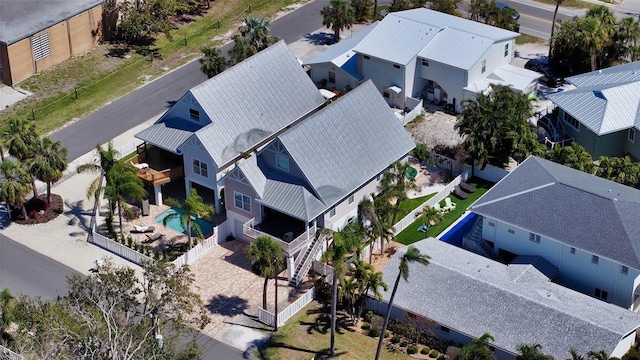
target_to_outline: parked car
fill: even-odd
[[[565,84],[564,78],[563,78],[555,73],[549,64],[547,59],[531,59],[524,64],[525,69],[531,70],[542,74],[543,76],[538,80],[542,83],[550,87],[556,88]]]
[[[520,18],[520,14],[514,9],[503,3],[498,3],[500,2],[496,3],[496,4],[500,10],[506,10],[511,9],[513,10],[512,17],[514,20],[518,20]]]

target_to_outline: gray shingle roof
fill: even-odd
[[[190,90],[213,122],[197,132],[197,136],[217,164],[221,166],[236,156],[272,135],[324,103],[324,98],[284,42],[277,43]]]
[[[331,206],[364,184],[386,168],[393,162],[403,157],[416,145],[397,119],[372,82],[368,81],[278,137],[303,173],[321,201],[327,206]]]
[[[640,197],[640,191],[632,188],[560,165],[547,160],[532,156],[527,159],[473,204],[470,209],[477,213],[524,229],[596,255],[607,258],[636,269],[640,269]]]
[[[623,336],[640,325],[640,315],[614,305],[603,302],[545,280],[515,281],[507,266],[440,241],[431,238],[412,244],[423,253],[431,256],[430,264],[426,267],[415,263],[409,265],[410,272],[408,284],[401,279],[393,305],[433,320],[438,323],[474,337],[479,337],[486,332],[495,337],[494,346],[516,353],[518,344],[541,344],[543,353],[552,355],[557,359],[567,358],[571,347],[582,353],[603,349],[611,353]],[[406,251],[406,246],[397,252],[383,270],[383,279],[388,284],[393,284],[398,273],[399,259]],[[388,302],[392,288],[382,294]]]
[[[489,46],[494,42],[515,38],[520,34],[428,9],[422,8],[390,13],[381,22],[354,50],[359,53],[365,54],[399,64],[406,65],[420,53],[422,57],[428,58],[432,55],[437,61],[465,68],[478,61],[482,48]],[[431,41],[435,42],[433,51],[422,51]],[[467,49],[472,50],[472,54],[466,53]]]
[[[104,0],[2,0],[0,3],[0,42],[6,45],[10,45],[14,43],[85,11],[103,3]]]

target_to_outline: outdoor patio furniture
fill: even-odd
[[[428,229],[427,225],[426,224],[426,223],[418,227],[417,231],[421,232],[425,232],[426,233]]]
[[[461,182],[459,185],[461,189],[468,193],[473,193],[476,191],[475,187],[472,186],[464,182]]]
[[[437,210],[441,214],[445,212],[444,209],[443,210],[440,206],[440,204],[441,203],[437,202],[433,205],[433,208]]]
[[[463,191],[458,184],[454,188],[453,192],[458,198],[462,199],[466,199],[468,196],[468,194]]]
[[[450,211],[455,209],[457,205],[456,203],[452,202],[451,198],[450,197],[446,197],[445,200],[446,207],[448,207]]]
[[[145,233],[145,236],[148,238],[142,242],[146,244],[151,243],[163,237],[163,234],[159,233],[155,233],[151,235],[149,235]]]
[[[131,233],[144,233],[153,232],[155,231],[155,227],[153,226],[141,226],[135,225],[134,225],[132,230],[131,228]]]
[[[411,180],[412,180],[416,177],[418,173],[417,169],[411,166],[409,166],[406,170],[406,177]]]

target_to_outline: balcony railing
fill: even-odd
[[[267,236],[277,240],[288,254],[293,254],[303,246],[308,240],[312,240],[315,235],[316,227],[314,226],[310,228],[294,239],[290,242],[286,242],[272,235],[259,230],[255,228],[255,217],[243,224],[243,234],[249,238],[256,239],[260,236]]]
[[[183,166],[168,169],[160,170],[153,169],[149,167],[137,170],[137,174],[141,179],[154,185],[160,185],[168,183],[173,179],[178,177],[183,176]]]

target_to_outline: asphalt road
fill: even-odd
[[[13,295],[23,294],[33,297],[38,296],[46,300],[54,299],[59,295],[64,295],[67,291],[66,277],[78,273],[74,270],[62,264],[0,234],[0,289],[9,288]],[[47,241],[46,236],[43,235],[42,241]]]

